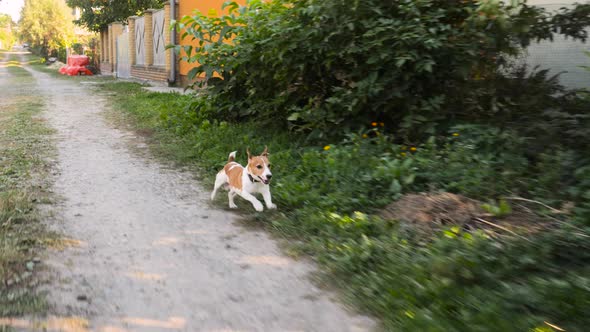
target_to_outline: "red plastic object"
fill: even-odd
[[[70,55],[67,59],[67,65],[59,69],[59,72],[62,74],[71,76],[84,75],[93,75],[91,71],[85,66],[89,64],[89,60],[88,56],[82,55]]]

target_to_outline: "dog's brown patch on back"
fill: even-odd
[[[235,162],[230,162],[224,166],[224,172],[226,173],[230,187],[232,187],[239,190],[242,190],[242,176],[244,168],[242,166]]]

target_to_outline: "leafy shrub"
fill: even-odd
[[[576,211],[576,216],[577,220],[586,226],[590,226],[590,166],[586,166],[576,170],[574,174],[576,180],[579,182],[575,185],[570,188],[570,193],[574,198],[577,203]]]
[[[323,151],[317,148],[303,150],[299,158],[293,161],[298,166],[284,165],[285,169],[291,168],[288,172],[282,173],[275,186],[274,193],[281,202],[291,209],[300,208],[311,202],[323,211],[331,211],[341,213],[351,213],[357,210],[366,210],[372,207],[380,207],[399,197],[403,190],[411,186],[415,177],[413,162],[408,158],[398,158],[395,153],[400,151],[400,147],[392,144],[389,140],[379,137],[373,138],[363,138],[363,134],[352,134],[344,143],[325,146]]]
[[[83,49],[84,51],[84,45],[82,43],[76,42],[78,43],[73,43],[71,46],[72,50],[76,53],[74,54],[84,54]]]
[[[470,197],[484,199],[497,197],[510,191],[520,190],[522,184],[517,182],[527,173],[528,161],[522,153],[525,141],[513,132],[501,130],[493,127],[472,125],[452,127],[447,137],[431,138],[427,143],[420,147],[415,155],[416,165],[419,171],[417,181],[422,185],[421,189],[441,189],[447,191],[461,193]]]
[[[493,96],[499,77],[503,77],[500,66],[532,39],[550,39],[559,26],[564,26],[560,31],[574,38],[586,39],[583,28],[590,20],[584,15],[590,8],[588,4],[552,16],[543,10],[513,1],[514,6],[495,1],[426,0],[386,2],[378,0],[357,1],[277,0],[266,2],[255,0],[242,7],[233,2],[227,4],[230,13],[219,18],[200,13],[183,18],[179,26],[186,31],[184,36],[198,40],[198,46],[184,46],[186,61],[200,64],[189,75],[205,74],[205,82],[212,87],[209,105],[215,105],[215,115],[222,120],[238,120],[253,116],[311,133],[312,138],[339,135],[370,121],[382,121],[405,136],[434,134],[437,127],[461,118],[486,120],[499,111],[512,116],[510,104],[494,102]],[[491,98],[490,102],[482,103],[481,98]],[[475,104],[465,108],[470,100]]]

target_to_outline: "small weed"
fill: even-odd
[[[495,202],[487,204],[482,204],[481,207],[487,212],[491,214],[495,217],[503,217],[508,215],[512,213],[512,209],[510,205],[506,202],[507,201],[502,199],[496,204]]]

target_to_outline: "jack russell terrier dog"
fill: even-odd
[[[214,199],[218,189],[225,185],[229,188],[228,199],[229,197],[229,207],[233,209],[237,208],[234,199],[237,194],[243,198],[251,202],[256,211],[263,211],[263,204],[252,194],[257,193],[261,193],[268,209],[276,209],[276,205],[272,203],[271,195],[269,185],[272,175],[268,158],[268,148],[266,147],[260,156],[251,156],[249,148],[247,149],[248,163],[246,167],[244,167],[235,161],[236,151],[229,153],[228,162],[221,171],[217,173],[213,192],[211,194],[211,200]]]

